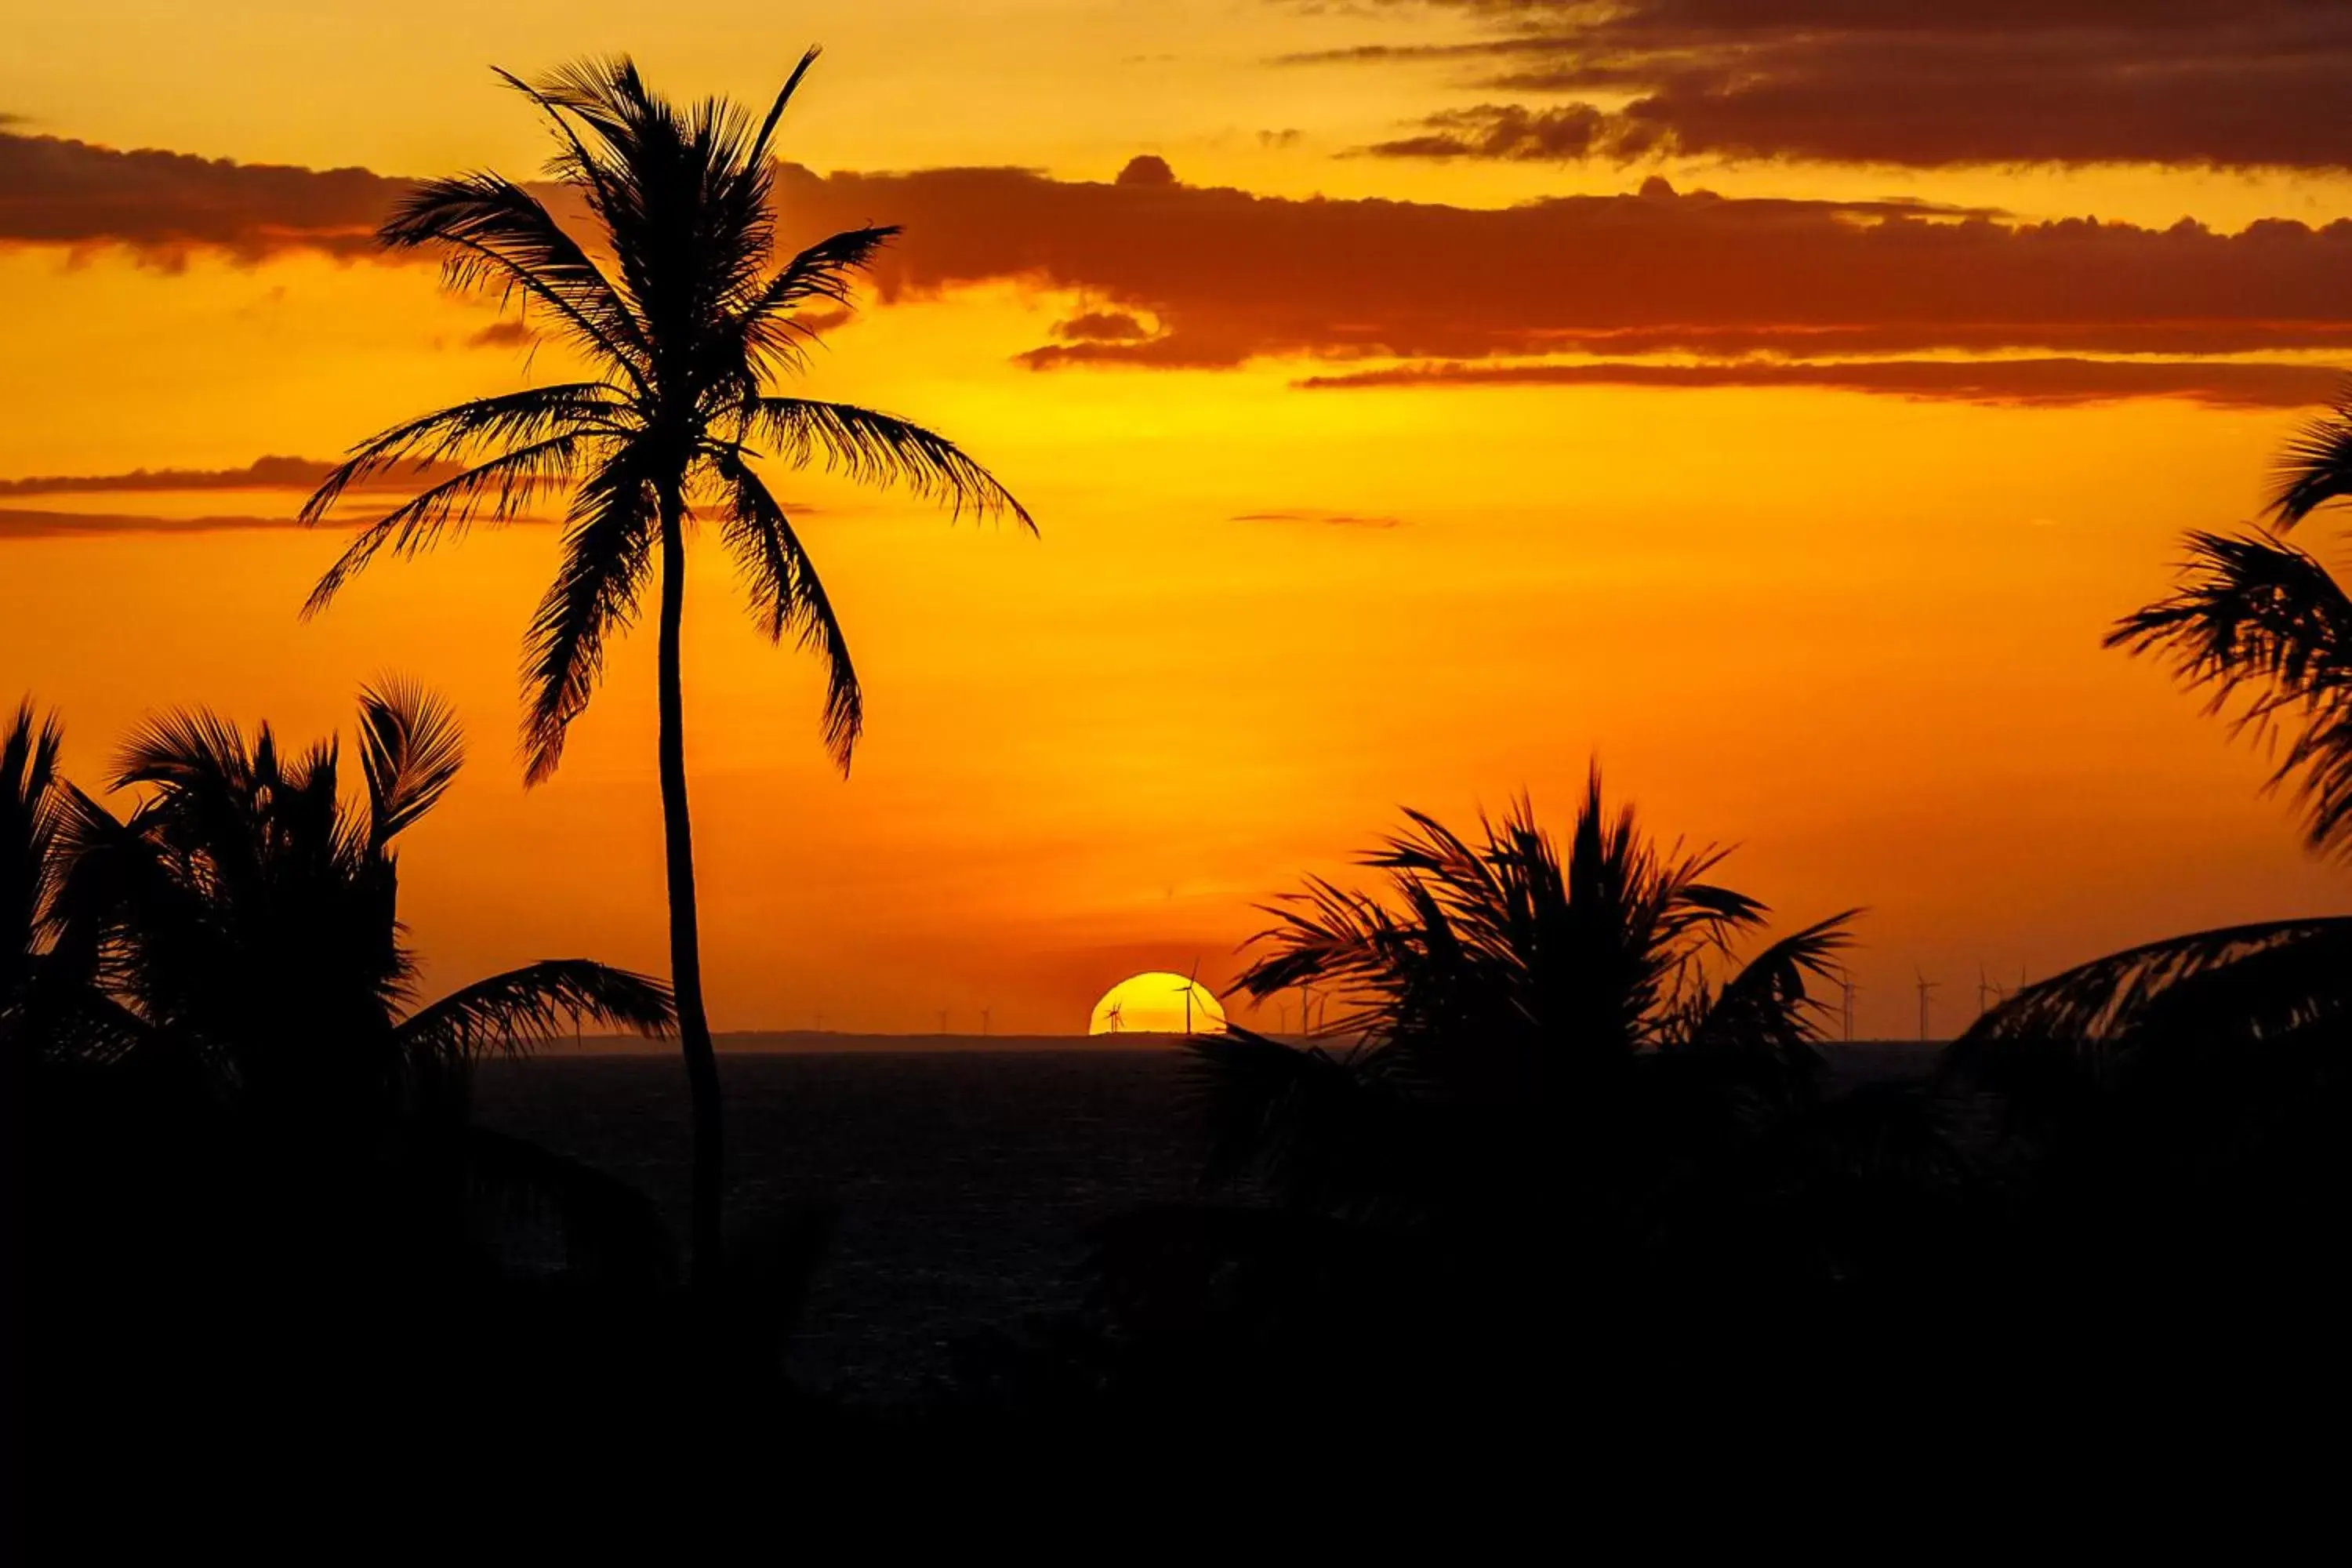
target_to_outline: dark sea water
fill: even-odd
[[[1182,1087],[1179,1052],[1128,1050],[722,1054],[732,1216],[814,1205],[832,1211],[832,1237],[789,1358],[796,1375],[845,1394],[884,1398],[908,1394],[947,1366],[950,1343],[984,1331],[1008,1331],[1081,1306],[1088,1226],[1135,1204],[1185,1197],[1196,1190],[1201,1142]],[[656,1201],[679,1237],[687,1230],[688,1129],[684,1072],[674,1057],[563,1056],[484,1065],[475,1089],[478,1120],[606,1171]]]
[[[832,1237],[788,1359],[794,1373],[812,1384],[858,1397],[900,1398],[948,1368],[950,1344],[988,1331],[1013,1331],[1083,1305],[1088,1227],[1135,1205],[1196,1194],[1202,1141],[1183,1082],[1183,1055],[1174,1048],[1003,1049],[908,1050],[897,1040],[847,1050],[721,1051],[720,1068],[727,1102],[730,1216],[740,1220],[781,1208],[823,1207],[832,1215]],[[475,1090],[478,1120],[618,1176],[656,1202],[679,1237],[687,1232],[688,1127],[684,1073],[675,1056],[560,1055],[483,1066]],[[1835,1083],[1916,1076],[1931,1061],[1931,1048],[1898,1042],[1829,1047]]]

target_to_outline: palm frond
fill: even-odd
[[[783,84],[744,154],[742,161],[746,165],[758,165],[765,157],[775,130],[786,108],[804,78],[822,55],[821,47],[812,46],[806,49]]]
[[[124,741],[118,752],[110,784],[117,790],[147,784],[184,792],[212,788],[241,794],[250,790],[258,777],[276,773],[274,738],[266,724],[259,732],[257,747],[249,749],[244,735],[234,724],[207,710],[177,710],[143,721]]]
[[[903,419],[851,405],[788,397],[763,397],[746,406],[743,416],[748,436],[771,444],[779,458],[799,468],[821,459],[827,471],[840,471],[856,482],[884,488],[901,483],[918,497],[947,505],[956,516],[968,509],[984,518],[1008,513],[1034,533],[1034,522],[1020,503],[989,471],[944,437]]]
[[[1851,909],[1780,939],[1754,956],[1714,994],[1685,1044],[1695,1048],[1763,1049],[1792,1061],[1811,1060],[1811,1047],[1821,1038],[1822,1005],[1808,994],[1808,976],[1830,984],[1839,975],[1837,955],[1852,945],[1851,925],[1862,911]]]
[[[828,752],[845,774],[863,726],[862,692],[844,633],[815,568],[781,506],[747,462],[733,452],[721,452],[713,462],[730,495],[730,504],[723,532],[748,585],[761,629],[772,643],[792,633],[800,647],[820,650],[826,662],[827,689],[822,732]]]
[[[797,365],[814,334],[794,319],[793,312],[814,301],[847,310],[854,302],[855,279],[871,267],[873,257],[902,230],[897,226],[877,226],[837,233],[801,251],[769,280],[736,316],[736,331],[754,360],[775,359]]]
[[[600,434],[568,433],[524,445],[430,488],[363,529],[314,586],[300,613],[305,620],[324,610],[343,584],[388,546],[397,556],[413,556],[435,546],[453,525],[461,530],[483,520],[500,524],[517,519],[534,498],[570,482],[584,446],[605,438]],[[328,482],[339,485],[344,469]]]
[[[467,289],[495,283],[505,296],[519,293],[555,312],[578,347],[643,391],[650,385],[653,355],[646,330],[608,279],[534,195],[510,181],[488,173],[425,181],[410,192],[378,233],[383,244],[396,248],[440,247],[446,252],[445,275],[453,286]]]
[[[2271,511],[2281,529],[2293,527],[2323,505],[2352,497],[2352,392],[2348,392],[2329,413],[2305,426],[2289,443],[2276,464]]]
[[[2215,1046],[2274,1039],[2326,1021],[2352,1021],[2352,917],[2324,917],[2221,928],[2147,943],[2092,961],[2026,988],[1978,1020],[1952,1048],[1959,1061],[1997,1042],[2060,1043],[2098,1052],[2148,1037],[2197,1037]]]
[[[533,617],[526,643],[524,668],[527,692],[522,738],[527,783],[538,784],[551,776],[560,763],[567,725],[585,709],[601,675],[606,639],[632,623],[657,528],[646,472],[635,453],[625,449],[611,458],[582,486],[573,501],[562,548],[562,565]]]
[[[57,901],[65,869],[58,839],[62,824],[58,763],[63,733],[56,715],[41,716],[29,698],[23,701],[0,744],[0,1010],[5,1010],[29,979],[37,957],[54,940]]]
[[[421,472],[436,459],[461,458],[569,433],[611,433],[610,422],[627,409],[611,387],[592,382],[559,384],[471,400],[394,425],[351,448],[345,461],[331,473],[298,511],[298,520],[309,526],[323,520],[349,487],[396,470]]]
[[[2158,656],[2190,689],[2210,689],[2213,711],[2223,712],[2242,691],[2251,699],[2233,722],[2263,741],[2285,732],[2287,741],[2271,782],[2273,787],[2294,780],[2304,807],[2307,838],[2314,848],[2352,854],[2352,598],[2315,556],[2284,540],[2255,534],[2223,535],[2200,531],[2189,535],[2189,552],[2175,593],[2126,616],[2106,636],[2107,646]]]
[[[454,711],[444,700],[413,684],[394,679],[361,690],[361,754],[370,803],[369,847],[379,852],[390,840],[431,810],[454,782],[464,763],[462,737]]]
[[[399,1047],[413,1058],[446,1062],[469,1060],[492,1053],[521,1054],[560,1037],[565,1025],[578,1018],[652,1037],[667,1033],[674,1021],[676,1008],[668,987],[656,979],[582,959],[546,960],[475,982],[423,1008],[399,1024],[394,1034]]]

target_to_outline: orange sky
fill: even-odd
[[[1145,967],[1228,978],[1255,900],[1343,862],[1408,803],[1458,816],[1519,789],[1565,808],[1591,753],[1665,831],[1741,844],[1727,876],[1795,922],[1864,903],[1864,1029],[1909,1033],[1915,967],[1944,980],[1939,1026],[1970,1013],[1978,963],[2009,980],[2166,931],[2344,907],[2344,874],[2307,858],[2263,768],[2152,668],[2098,650],[2104,626],[2160,589],[2180,531],[2243,520],[2309,383],[2352,333],[2351,242],[2301,229],[2228,238],[2266,215],[2315,226],[2352,215],[2352,177],[2325,146],[2294,167],[1853,163],[1707,154],[1432,160],[1361,152],[1499,92],[1449,57],[1275,64],[1303,50],[1495,40],[1475,7],[905,3],[856,5],[409,5],[393,26],[298,5],[95,5],[26,18],[0,68],[0,133],[387,175],[538,163],[531,121],[484,69],[625,46],[673,92],[761,93],[811,37],[830,50],[787,123],[786,156],[823,173],[1020,164],[1036,179],[793,180],[813,218],[910,222],[889,288],[818,359],[811,389],[919,416],[987,460],[1038,516],[1044,537],[966,525],[814,478],[784,478],[860,660],[870,723],[851,782],[832,774],[815,736],[817,671],[758,642],[716,558],[694,578],[686,657],[707,963],[715,1026],[961,1027],[1077,1032],[1104,987]],[[467,721],[475,761],[446,806],[407,841],[404,910],[437,983],[548,953],[664,966],[649,635],[625,644],[554,784],[526,794],[511,760],[518,641],[554,558],[552,531],[526,525],[375,571],[310,626],[293,613],[339,541],[278,528],[59,528],[45,515],[284,518],[289,489],[34,489],[0,494],[0,683],[64,710],[71,767],[87,780],[141,712],[194,702],[308,735],[345,721],[359,680],[394,668],[443,689]],[[0,174],[0,287],[12,323],[0,390],[0,479],[327,457],[400,416],[561,373],[552,351],[476,342],[494,310],[440,294],[430,268],[355,259],[320,229],[311,175],[271,184],[261,216],[201,228],[245,184],[98,189],[120,167],[90,153],[48,184]],[[1620,363],[1577,332],[1667,331],[1641,353],[1689,383],[1721,378],[1730,337],[1856,331],[1853,353],[1946,366],[1955,351],[2065,363],[1925,397],[1796,387],[1449,383],[1461,370]],[[1979,237],[1808,205],[1896,197],[2002,211]],[[2116,400],[2078,385],[2082,355],[2143,363],[2161,395]],[[1541,196],[1627,193],[1655,174],[1679,195],[1494,214]],[[1181,187],[1104,187],[1137,153],[1165,156]],[[1403,365],[1433,379],[1345,390],[1298,384]],[[1109,359],[1035,369],[1016,357],[1058,344]],[[1090,338],[1087,314],[1130,316],[1146,340]],[[2129,230],[2014,227],[2093,212]],[[1696,262],[1614,266],[1642,244]],[[1307,205],[1314,193],[1421,206]]]

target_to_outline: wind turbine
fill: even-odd
[[[943,1036],[947,1033],[947,1027],[950,1009],[942,1008],[937,1010],[940,1025],[939,1033]]]
[[[1932,982],[1924,977],[1924,973],[1915,970],[1919,1000],[1919,1038],[1923,1043],[1928,1039],[1931,994],[1939,987],[1941,983]]]
[[[1840,984],[1843,1001],[1843,1039],[1847,1044],[1853,1040],[1854,998],[1862,987],[1851,979],[1850,972],[1841,972]]]
[[[991,1026],[992,1009],[984,1007],[980,1010],[980,1015],[982,1025],[982,1034],[984,1038],[991,1033]]]
[[[1988,1003],[1989,996],[1992,1005],[2005,1000],[2005,992],[1997,983],[1990,982],[1983,965],[1979,963],[1979,981],[1978,991],[1980,1016],[1991,1010]]]
[[[1189,1037],[1193,1032],[1192,1017],[1193,995],[1197,986],[1197,973],[1201,960],[1197,956],[1191,973],[1182,983],[1180,988],[1184,998],[1185,1011],[1185,1032]]]
[[[1106,1016],[1107,1033],[1115,1034],[1121,1032],[1123,1026],[1123,1002],[1112,1003]]]

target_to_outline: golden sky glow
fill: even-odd
[[[2268,769],[2150,668],[2098,648],[2104,627],[2162,587],[2179,532],[2250,517],[2272,452],[2308,412],[2289,390],[2140,397],[1903,396],[1801,387],[1424,384],[1311,390],[1304,379],[1477,358],[1445,331],[1517,331],[1491,310],[1538,307],[1541,282],[1429,293],[1338,279],[1431,344],[1381,354],[1264,280],[1306,264],[1297,245],[1171,282],[1145,270],[1225,220],[1176,206],[1165,238],[1087,240],[1016,268],[910,231],[898,289],[832,335],[809,388],[919,416],[988,462],[1038,517],[1043,537],[966,524],[813,476],[778,475],[844,618],[867,688],[869,731],[845,784],[817,744],[818,670],[759,641],[716,555],[692,579],[686,660],[706,969],[715,1026],[908,1029],[991,1006],[998,1033],[1073,1030],[1121,974],[1191,965],[1222,986],[1265,897],[1345,865],[1409,804],[1456,818],[1527,789],[1566,812],[1591,756],[1665,833],[1740,845],[1725,875],[1795,924],[1859,903],[1864,1031],[1909,1033],[1915,967],[1946,982],[1938,1025],[1963,1020],[1979,966],[2004,981],[2171,931],[2343,907],[2344,875],[2303,855],[2287,806],[2257,793]],[[2133,247],[2187,215],[2225,237],[2266,216],[2317,226],[2352,214],[2343,167],[1923,166],[1698,158],[1443,161],[1361,154],[1431,115],[1494,97],[1436,58],[1378,66],[1271,63],[1286,53],[1488,37],[1463,7],[901,1],[850,5],[405,5],[393,23],[320,5],[92,5],[16,17],[0,67],[1,132],[309,168],[533,173],[543,153],[530,116],[487,73],[626,47],[667,91],[764,98],[810,38],[829,50],[786,123],[785,155],[821,173],[1023,165],[1078,215],[1134,153],[1161,154],[1184,185],[1496,209],[1545,195],[1629,193],[1652,174],[1737,198],[1925,201],[2134,223]],[[299,491],[218,488],[0,491],[0,700],[26,689],[66,716],[70,771],[89,784],[142,712],[198,702],[304,737],[346,723],[358,682],[396,669],[446,691],[467,722],[474,762],[446,805],[405,841],[403,908],[436,973],[578,952],[656,971],[666,963],[649,634],[624,644],[553,784],[526,794],[511,758],[519,637],[554,561],[552,530],[527,523],[373,573],[311,625],[294,613],[340,540],[279,527],[69,528],[57,518],[285,519]],[[12,324],[0,379],[0,479],[240,468],[267,454],[327,458],[398,417],[562,373],[555,350],[478,338],[497,313],[440,292],[430,269],[289,246],[39,237],[0,186],[0,288]],[[2352,331],[2352,272],[2298,252],[2283,239],[2262,287],[2310,289],[2284,329],[2261,310],[2166,326],[2195,344],[2129,341],[2146,323],[2026,320],[2031,308],[2099,291],[2034,280],[1876,354],[2055,356],[2332,366]],[[1069,326],[1092,311],[1205,347],[1189,363],[1022,363],[1040,345],[1097,342]],[[880,183],[824,185],[824,201],[901,200],[951,224],[960,195]],[[1785,328],[1796,292],[1751,321],[1727,286],[1707,331]],[[1525,363],[1563,324],[1534,315],[1496,363]],[[1707,364],[1706,345],[1660,348],[1659,364]],[[1759,253],[1730,247],[1719,267],[1752,282]]]

